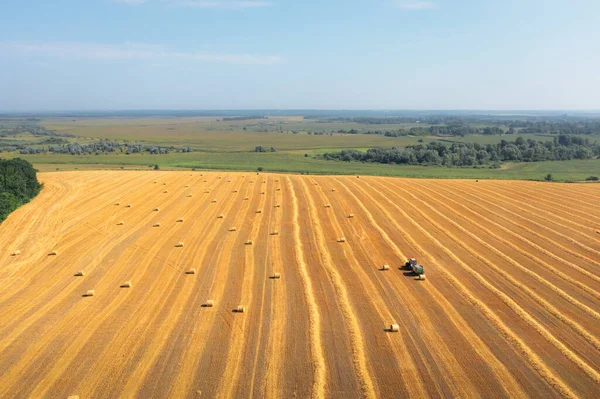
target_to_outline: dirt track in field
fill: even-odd
[[[138,172],[92,171],[39,174],[45,186],[40,195],[0,224],[0,397],[65,397],[74,393],[82,398],[145,397],[541,397],[600,398],[600,186],[507,181],[423,180],[370,177],[330,177],[221,172]],[[427,278],[421,282],[401,267],[409,256],[424,264]],[[399,323],[399,333],[386,331],[392,323]],[[233,311],[240,305],[246,306],[243,314]],[[202,306],[212,298],[214,307]],[[93,288],[94,296],[82,296]],[[130,280],[131,288],[120,286]],[[270,278],[277,271],[281,279]]]

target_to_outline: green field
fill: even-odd
[[[165,155],[111,153],[95,155],[42,154],[22,155],[17,152],[0,153],[3,158],[21,157],[31,162],[40,170],[106,168],[122,168],[149,169],[150,165],[158,164],[162,169],[192,168],[203,169],[254,170],[260,167],[275,172],[323,174],[365,174],[393,176],[443,178],[543,179],[550,172],[556,180],[582,180],[591,175],[600,176],[600,160],[526,163],[504,166],[500,169],[426,166],[405,166],[352,162],[325,161],[316,156],[349,148],[363,150],[374,147],[404,146],[437,140],[494,144],[503,139],[511,141],[520,136],[537,140],[551,140],[552,137],[527,134],[506,136],[418,137],[411,136],[395,137],[361,134],[340,134],[308,135],[308,131],[315,132],[354,128],[360,131],[398,129],[400,125],[365,125],[342,123],[322,123],[294,117],[282,117],[256,121],[217,121],[217,118],[198,117],[194,118],[123,118],[81,119],[51,118],[40,121],[41,125],[60,134],[69,134],[77,137],[66,138],[69,142],[84,144],[103,139],[161,146],[190,147],[195,151],[190,153],[171,152]],[[20,134],[0,138],[0,146],[17,143],[34,147],[49,137]],[[257,153],[252,151],[259,145],[276,148],[276,152]],[[259,124],[263,128],[266,122],[271,132],[253,131]],[[598,136],[590,136],[590,140],[600,140]]]

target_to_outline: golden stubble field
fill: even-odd
[[[46,187],[37,198],[11,215],[0,227],[0,397],[104,398],[125,397],[462,397],[600,397],[600,185],[552,184],[508,181],[420,180],[368,177],[295,176],[251,173],[90,171],[39,174]],[[425,266],[427,280],[421,281],[400,266],[413,255]],[[393,322],[399,324],[399,332],[386,331]]]

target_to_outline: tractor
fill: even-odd
[[[424,268],[423,266],[418,264],[416,258],[411,258],[406,262],[405,266],[408,270],[412,271],[415,275],[417,275],[419,280],[425,280]]]

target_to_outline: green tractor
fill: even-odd
[[[426,278],[424,271],[424,267],[423,266],[418,264],[416,258],[411,258],[405,263],[406,268],[413,272],[417,277],[420,280],[425,280]]]

